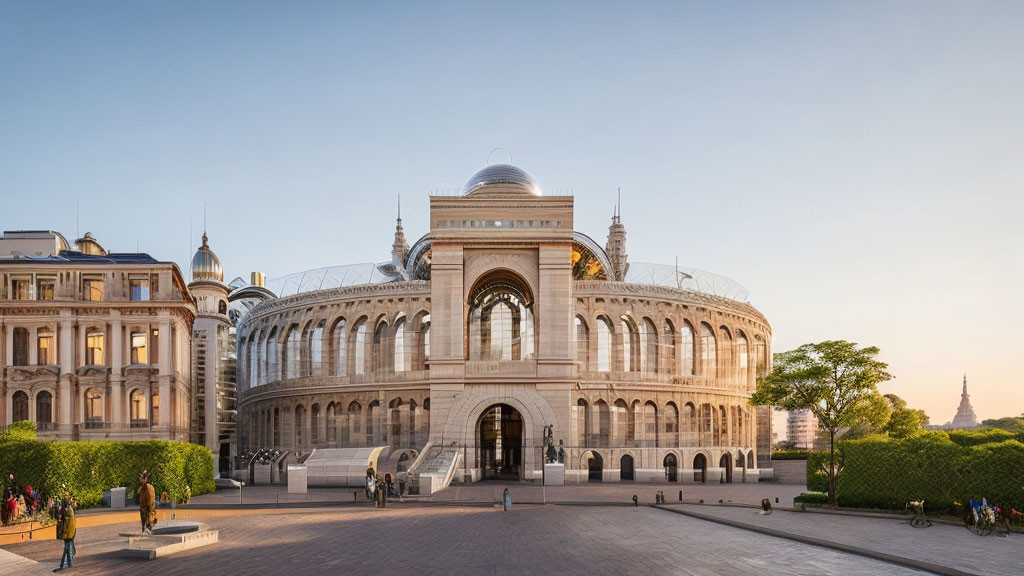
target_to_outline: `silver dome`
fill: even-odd
[[[485,167],[472,176],[465,184],[462,191],[464,195],[471,196],[482,188],[495,185],[503,189],[494,191],[498,193],[525,194],[540,196],[542,191],[533,178],[520,168],[507,164],[493,164]]]

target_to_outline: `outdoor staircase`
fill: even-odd
[[[461,459],[461,451],[456,445],[440,446],[428,442],[408,472],[410,493],[425,496],[432,494],[448,486],[454,477]]]

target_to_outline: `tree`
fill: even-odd
[[[904,438],[918,433],[923,430],[923,426],[929,422],[929,418],[923,410],[909,408],[904,400],[893,394],[887,394],[883,397],[888,401],[892,409],[890,417],[883,430],[891,437],[898,438]]]
[[[1011,432],[1016,432],[1024,430],[1024,413],[1019,417],[1007,417],[995,419],[987,419],[982,421],[982,426],[1001,429]]]
[[[855,425],[878,395],[877,385],[892,378],[887,371],[888,365],[875,359],[880,350],[876,347],[857,348],[857,344],[840,340],[808,344],[793,350],[774,355],[774,368],[758,382],[757,389],[750,399],[750,404],[778,406],[788,410],[809,409],[818,418],[819,428],[829,433],[829,457],[826,472],[828,483],[828,501],[830,506],[836,506],[836,480],[841,468],[841,461],[837,466],[835,443],[836,433],[841,428]]]

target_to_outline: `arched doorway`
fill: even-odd
[[[746,478],[745,459],[743,455],[742,451],[737,451],[735,462],[735,469],[738,475],[738,481],[745,482]]]
[[[509,405],[498,404],[490,407],[483,413],[478,424],[479,434],[479,461],[481,469],[482,479],[521,480],[523,422],[520,413]]]
[[[634,460],[632,456],[627,453],[620,458],[620,480],[625,481],[634,481]]]
[[[732,459],[730,453],[724,453],[720,459],[719,466],[724,469],[724,472],[720,483],[732,483]]]
[[[702,483],[706,482],[707,460],[704,454],[700,453],[695,456],[693,463],[694,475],[694,482],[698,482]]]
[[[676,456],[670,453],[666,455],[663,462],[666,474],[666,477],[669,482],[677,482],[678,480],[677,463]]]
[[[587,464],[588,474],[588,482],[603,482],[603,460],[600,454],[596,452],[589,452],[584,456],[584,460]]]

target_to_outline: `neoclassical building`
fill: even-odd
[[[616,213],[604,247],[573,228],[573,196],[546,196],[527,173],[511,165],[490,165],[472,176],[458,195],[430,197],[430,231],[409,247],[399,217],[390,262],[321,268],[269,281],[266,288],[274,296],[251,302],[238,321],[239,451],[274,447],[300,456],[314,450],[384,446],[387,465],[416,474],[440,474],[441,483],[498,478],[531,481],[541,479],[543,431],[549,425],[564,451],[567,483],[606,481],[749,481],[758,479],[757,413],[748,403],[757,376],[769,368],[772,332],[766,319],[746,301],[746,291],[733,281],[699,270],[632,262],[626,253],[626,228]]]
[[[0,356],[0,396],[0,421],[5,425],[24,420],[35,421],[41,438],[62,440],[115,439],[165,439],[188,440],[190,436],[192,400],[191,330],[197,309],[177,265],[139,253],[108,253],[88,232],[72,247],[61,234],[49,231],[6,231],[0,241]]]

